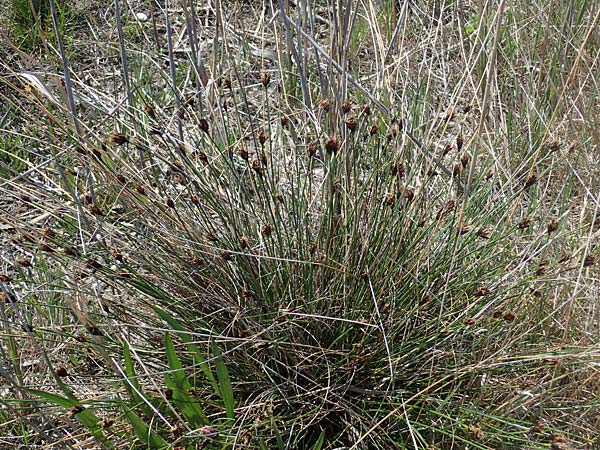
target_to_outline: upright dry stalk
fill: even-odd
[[[130,112],[132,111],[133,105],[131,95],[131,91],[129,77],[128,64],[128,60],[125,47],[123,30],[121,16],[121,9],[119,0],[114,0],[115,7],[115,11],[116,21],[119,43],[122,71],[122,75],[126,93],[126,95]]]
[[[183,143],[183,130],[181,118],[178,113],[180,109],[181,104],[177,87],[173,44],[171,23],[169,15],[169,1],[165,0],[165,20],[169,59],[169,64],[171,81],[174,98],[179,141]]]
[[[505,5],[505,0],[501,0],[495,19],[494,40],[492,46],[491,53],[485,73],[484,92],[481,113],[479,119],[478,126],[475,133],[474,140],[479,141],[484,126],[488,116],[489,110],[490,99],[493,82],[494,77],[496,73],[497,57],[497,50],[499,45],[501,21]],[[469,195],[478,158],[478,145],[472,146],[472,155],[467,180],[465,187],[463,201],[461,209],[461,218]]]

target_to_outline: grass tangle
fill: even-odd
[[[599,444],[598,248],[600,206],[598,193],[600,5],[592,0],[533,2],[480,0],[476,2],[358,0],[307,1],[111,2],[109,6],[90,0],[69,8],[54,0],[45,5],[12,0],[18,19],[3,19],[5,47],[0,54],[0,234],[2,241],[0,276],[1,448],[304,449],[595,449]],[[35,39],[23,39],[23,12],[31,7],[38,15]]]

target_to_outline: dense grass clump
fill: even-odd
[[[0,374],[8,381],[5,410],[20,413],[19,428],[5,418],[11,441],[24,445],[65,442],[72,447],[92,444],[110,448],[386,449],[395,448],[562,448],[591,445],[597,431],[597,350],[592,343],[598,317],[589,300],[595,288],[597,227],[586,159],[595,137],[573,123],[572,106],[580,92],[598,93],[594,81],[576,81],[574,73],[594,74],[588,53],[597,51],[592,28],[599,18],[589,3],[556,9],[556,24],[570,17],[571,26],[560,40],[541,24],[534,44],[521,37],[523,24],[540,20],[530,5],[493,9],[488,1],[471,10],[450,6],[382,3],[384,14],[351,0],[315,11],[308,2],[264,6],[258,11],[234,2],[231,18],[223,5],[198,8],[184,1],[180,10],[125,10],[115,1],[114,33],[94,22],[100,54],[118,77],[81,79],[86,61],[69,61],[58,24],[56,57],[64,71],[64,86],[51,77],[10,69],[1,94],[12,110],[2,122],[5,129],[27,116],[31,133],[10,133],[5,142],[31,143],[27,156],[0,146],[9,161],[3,183],[7,264],[0,280],[7,366]],[[565,73],[533,74],[521,68],[552,59],[551,41],[560,46]],[[259,24],[254,32],[231,24],[232,17]],[[356,38],[370,32],[372,43]],[[68,41],[78,42],[76,29]]]

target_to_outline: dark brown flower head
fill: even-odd
[[[189,93],[191,94],[186,94],[184,97],[183,105],[187,107],[193,107],[195,104],[196,94],[193,94]]]
[[[435,220],[439,220],[444,217],[447,213],[454,209],[456,205],[456,201],[453,199],[451,199],[444,205],[440,208],[436,214],[435,219]]]
[[[93,325],[90,325],[86,326],[86,328],[89,333],[94,336],[103,336],[103,334],[101,330],[95,326]]]
[[[364,115],[371,115],[371,108],[368,104],[363,106],[363,110],[362,110]]]
[[[543,422],[539,421],[532,427],[532,431],[538,433],[542,431],[545,427],[545,425]]]
[[[240,247],[243,249],[245,249],[249,247],[249,243],[250,241],[248,237],[246,236],[242,236],[240,239]]]
[[[339,192],[341,189],[341,183],[339,179],[334,179],[333,184],[333,191],[335,192]]]
[[[214,439],[218,438],[219,434],[218,430],[214,427],[209,425],[204,425],[200,430],[200,431],[204,437],[210,439]]]
[[[115,421],[113,419],[109,418],[103,418],[101,422],[101,424],[102,428],[106,429],[111,427],[113,426]]]
[[[144,108],[144,110],[148,117],[149,117],[154,120],[156,119],[156,117],[154,109],[150,104],[146,104]]]
[[[203,163],[207,164],[208,162],[208,158],[205,152],[198,150],[196,153],[197,158]]]
[[[451,144],[446,144],[442,152],[442,155],[445,156],[449,154],[453,148]]]
[[[198,198],[197,195],[193,194],[190,197],[190,201],[193,205],[198,206],[199,204],[200,203]]]
[[[455,163],[453,166],[452,170],[453,176],[459,176],[461,171],[461,166],[459,163]]]
[[[552,218],[548,220],[547,225],[547,230],[548,234],[550,234],[554,232],[558,229],[559,225],[558,221],[556,219]]]
[[[454,111],[448,111],[444,116],[443,118],[444,122],[448,123],[449,122],[454,119],[456,114],[455,113]]]
[[[527,177],[524,184],[524,188],[526,189],[535,184],[537,180],[537,176],[536,172],[532,171]]]
[[[280,117],[280,122],[283,128],[287,127],[289,123],[289,119],[287,115],[284,115]]]
[[[531,220],[527,218],[525,218],[521,220],[518,225],[518,228],[522,230],[522,229],[526,229],[530,227],[531,225]]]
[[[262,227],[262,234],[267,237],[270,237],[274,230],[272,226],[273,225],[267,224]]]
[[[379,129],[377,125],[376,124],[372,124],[369,128],[368,132],[369,136],[373,136],[378,133]]]
[[[174,438],[180,438],[183,432],[183,427],[180,425],[175,425],[171,427],[170,430],[171,433]]]
[[[270,81],[270,74],[266,72],[261,72],[260,75],[260,80],[262,84],[265,88],[267,87]]]
[[[146,193],[145,189],[142,185],[138,183],[135,188],[138,193],[142,195],[146,195]]]
[[[567,151],[570,154],[572,154],[576,152],[578,143],[577,141],[574,141],[569,144]]]
[[[409,202],[413,200],[415,195],[414,189],[411,188],[407,188],[403,190],[403,197]]]
[[[102,160],[102,152],[103,151],[106,151],[106,148],[104,144],[101,145],[101,146],[102,151],[96,147],[92,147],[92,153],[95,158],[100,161]]]
[[[111,133],[108,139],[108,141],[112,144],[118,145],[122,145],[128,142],[128,140],[125,135],[119,132],[114,132],[112,133]]]
[[[355,132],[358,127],[358,123],[357,119],[353,116],[349,116],[345,121],[346,126],[351,132]]]
[[[95,215],[100,216],[102,215],[102,212],[98,206],[94,204],[91,204],[89,207],[90,212]]]
[[[470,225],[469,225],[466,224],[461,226],[458,228],[458,232],[461,236],[470,232],[472,228]]]
[[[117,173],[115,176],[115,177],[120,183],[124,184],[126,183],[126,179],[124,175],[120,173]]]
[[[20,267],[30,267],[32,264],[29,258],[25,257],[19,257],[15,259],[15,264]]]
[[[319,102],[319,107],[326,112],[328,112],[330,111],[330,107],[331,105],[329,99],[324,99]]]
[[[261,146],[265,146],[264,145],[267,140],[267,137],[264,128],[260,128],[258,131],[258,139]]]
[[[222,251],[220,254],[220,257],[225,261],[230,261],[232,260],[232,256],[230,252],[226,251]]]
[[[343,114],[346,114],[350,112],[352,108],[352,103],[348,101],[345,101],[341,106],[341,110]]]
[[[193,257],[191,261],[192,265],[196,267],[202,265],[202,259],[198,257]]]
[[[477,236],[481,238],[486,239],[490,237],[491,233],[489,229],[485,227],[481,228],[477,231]]]
[[[64,253],[70,256],[78,256],[79,254],[78,250],[75,248],[71,246],[65,246],[63,249]]]
[[[394,127],[391,127],[386,137],[387,137],[387,140],[390,141],[395,140],[398,134],[398,128],[393,126]]]
[[[468,154],[464,152],[460,159],[461,164],[463,168],[466,168],[470,160],[470,158]]]
[[[462,323],[467,326],[471,326],[471,325],[475,324],[475,319],[471,317],[472,318],[468,318]]]
[[[175,203],[173,199],[169,197],[167,197],[165,201],[167,207],[174,209],[175,207]]]
[[[492,293],[490,289],[482,287],[478,287],[472,292],[472,296],[479,297],[483,297],[491,295],[491,293]]]
[[[516,319],[516,315],[514,312],[510,311],[506,311],[503,315],[503,319],[506,321],[513,321]]]
[[[335,138],[331,137],[326,141],[325,146],[325,148],[329,154],[331,154],[337,152],[338,148],[338,144]]]
[[[122,263],[123,261],[124,263],[124,258],[122,253],[119,248],[113,247],[110,251],[111,254],[113,258]]]
[[[181,172],[178,171],[173,173],[173,180],[176,184],[183,185],[185,182],[185,178],[182,172]]]
[[[84,408],[83,407],[78,405],[76,405],[69,407],[68,410],[72,415],[75,415],[79,413],[83,412]]]
[[[209,133],[210,129],[207,119],[202,117],[202,118],[199,119],[198,123],[199,129],[203,132],[207,134]]]
[[[43,238],[47,239],[51,239],[55,237],[56,236],[56,232],[49,227],[45,227],[41,229],[40,232]]]
[[[224,87],[230,90],[231,90],[232,86],[232,80],[229,78],[225,78],[223,81]]]
[[[486,174],[485,179],[486,177],[486,181],[487,180],[491,179],[494,175],[494,171],[490,169]]]
[[[165,399],[170,400],[173,398],[173,390],[170,388],[166,388],[163,390],[163,394],[165,398]]]
[[[53,253],[54,251],[54,250],[51,246],[46,243],[40,243],[39,246],[40,250],[45,251],[43,252]]]
[[[420,296],[418,300],[420,305],[422,305],[426,304],[430,302],[432,298],[431,294],[427,293]]]
[[[456,143],[457,149],[459,152],[462,148],[464,144],[464,140],[461,132],[460,134],[458,134],[456,138]]]
[[[102,264],[96,260],[92,258],[90,258],[86,261],[86,265],[85,263],[87,269],[98,270],[102,268]]]
[[[309,157],[314,157],[317,153],[319,146],[320,145],[316,142],[311,142],[309,145],[308,149]]]
[[[395,202],[396,196],[392,193],[388,193],[386,197],[385,202],[388,206],[393,206]]]
[[[583,265],[583,267],[589,267],[595,264],[596,262],[596,258],[592,255],[587,255],[584,260]]]
[[[248,161],[249,157],[249,154],[246,148],[244,147],[240,147],[237,152],[238,156],[243,159],[243,160]]]
[[[536,276],[541,276],[545,275],[548,271],[548,269],[546,266],[542,265],[536,269],[536,273],[535,271]]]
[[[404,162],[405,161],[399,160],[393,167],[392,171],[394,175],[398,177],[398,179],[404,179],[406,172]]]
[[[281,203],[285,202],[284,201],[284,197],[282,193],[281,192],[277,192],[275,195],[275,198]]]
[[[258,175],[262,175],[262,168],[258,159],[254,159],[251,164],[251,167]]]
[[[549,151],[551,152],[555,152],[559,150],[560,146],[559,141],[555,139],[551,141],[549,145]]]
[[[56,369],[56,375],[62,378],[68,376],[68,374],[67,370],[63,367],[60,367]]]
[[[558,262],[561,264],[567,262],[572,259],[572,255],[570,253],[566,252],[563,252]]]

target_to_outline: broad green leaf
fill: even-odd
[[[204,374],[216,393],[219,393],[217,382],[209,366],[197,345],[194,344],[192,339],[179,322],[163,309],[155,305],[153,307],[154,311],[174,329],[185,344],[188,350],[193,356],[197,363],[198,363]]]
[[[324,442],[325,437],[325,433],[326,432],[322,431],[318,439],[313,448],[313,450],[321,450]]]
[[[165,375],[165,383],[173,390],[173,402],[192,426],[197,428],[210,423],[204,412],[202,407],[197,399],[188,393],[193,389],[185,374],[185,372],[178,357],[170,335],[166,332],[165,337],[165,344],[167,359],[171,372]]]
[[[136,435],[148,449],[165,449],[170,447],[168,443],[158,434],[150,429],[143,420],[124,404],[122,405],[125,415],[131,424]]]
[[[226,410],[227,416],[229,419],[233,419],[235,414],[235,408],[233,390],[227,368],[224,362],[219,349],[217,345],[213,342],[212,347],[212,352],[215,357],[215,363],[217,375],[219,382],[220,393]]]
[[[153,417],[153,411],[143,398],[141,397],[142,389],[138,382],[135,372],[130,350],[127,342],[124,342],[123,347],[123,354],[125,365],[125,373],[128,379],[124,381],[124,385],[129,395],[130,401],[130,406],[139,407],[146,417]]]
[[[85,407],[79,400],[64,397],[54,394],[39,390],[29,389],[28,391],[40,398],[65,408],[78,407],[82,411],[73,415],[88,429],[105,448],[114,448],[114,445],[107,439],[103,435],[99,417],[95,415],[91,409]]]

